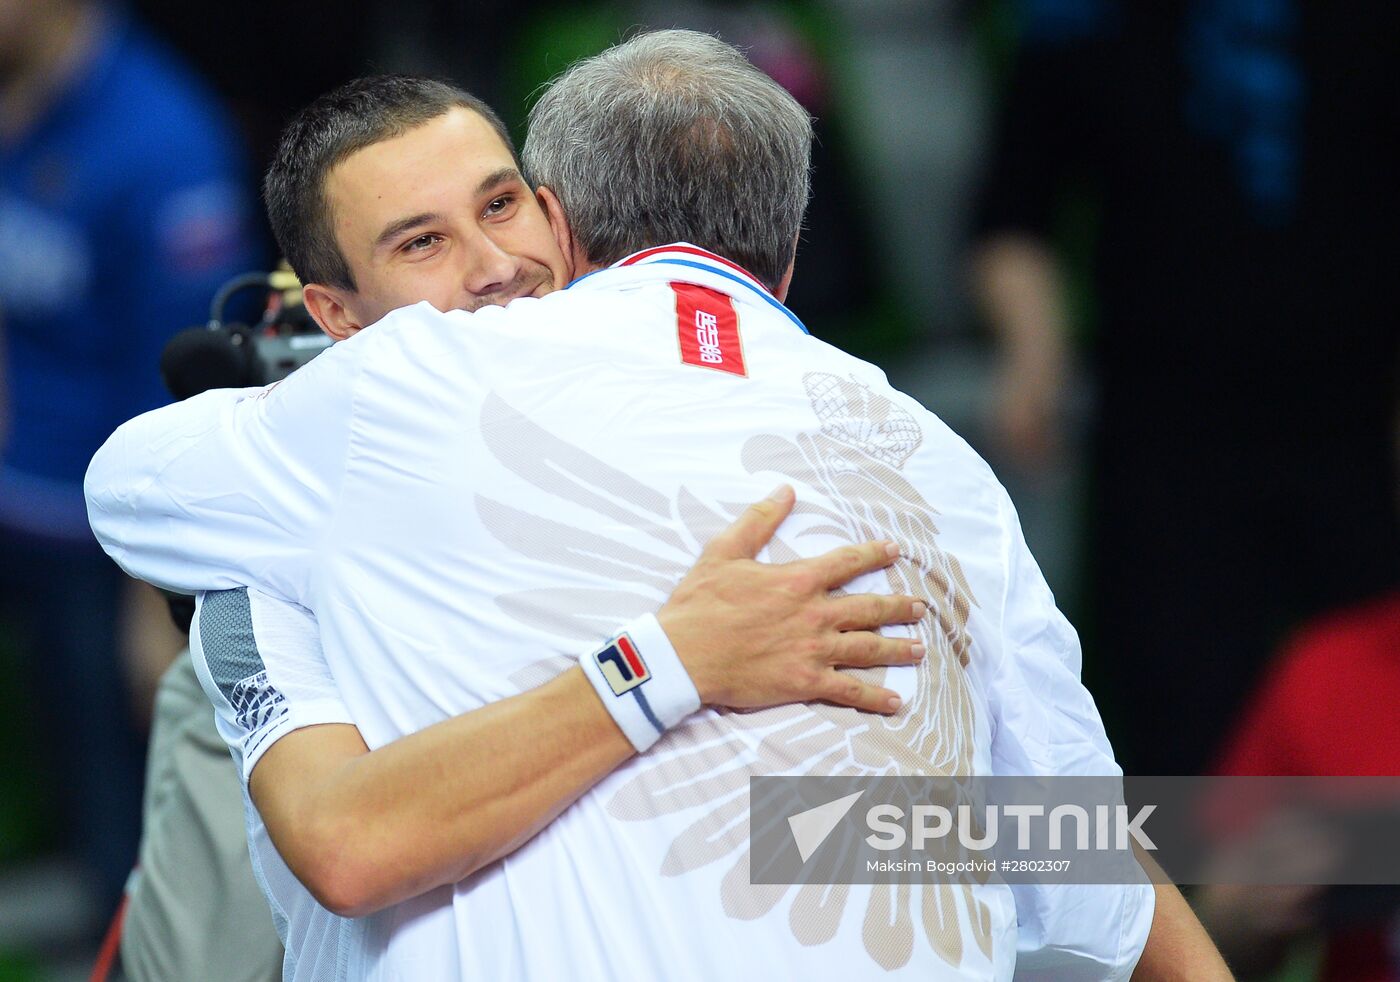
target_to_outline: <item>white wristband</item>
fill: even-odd
[[[581,667],[611,715],[639,753],[644,752],[667,730],[700,708],[698,693],[689,675],[655,616],[649,613],[633,621],[603,647],[579,660]]]

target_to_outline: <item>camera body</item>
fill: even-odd
[[[264,385],[284,378],[330,346],[332,341],[305,312],[305,308],[298,305],[292,318],[280,318],[272,324],[250,326],[234,323],[221,328],[230,334],[232,343],[245,351],[246,368],[243,385]]]
[[[315,357],[332,343],[310,316],[303,303],[300,283],[288,268],[268,273],[247,273],[224,283],[211,302],[210,319],[206,325],[188,328],[173,337],[161,355],[160,370],[167,388],[178,401],[210,389],[265,385],[280,380]],[[225,303],[236,293],[257,289],[265,292],[262,316],[255,324],[223,322]]]

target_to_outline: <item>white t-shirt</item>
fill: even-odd
[[[850,588],[929,595],[938,613],[921,627],[931,655],[922,666],[882,670],[906,705],[891,721],[829,706],[790,706],[751,714],[703,710],[594,788],[521,850],[465,880],[361,921],[334,940],[347,978],[748,978],[892,975],[937,979],[1008,978],[1019,946],[1022,974],[1062,979],[1127,977],[1145,941],[1153,909],[1151,887],[843,887],[821,893],[748,884],[747,777],[803,773],[1118,774],[1094,704],[1078,681],[1079,647],[1027,551],[1006,492],[967,445],[871,366],[807,336],[797,319],[740,269],[679,244],[639,254],[549,297],[476,312],[441,314],[425,303],[396,312],[269,390],[211,393],[127,423],[94,459],[87,483],[94,529],[113,558],[138,577],[182,591],[250,587],[317,612],[326,670],[370,748],[538,684],[602,641],[625,619],[658,608],[713,534],[779,481],[795,485],[800,503],[767,552],[776,561],[873,538],[896,538],[905,555],[892,571],[867,576]],[[317,702],[278,689],[277,653],[263,655],[272,694],[222,700],[226,738],[250,755],[299,723],[277,716],[276,700]],[[228,726],[240,706],[257,704],[277,732]],[[303,978],[291,937],[287,958]]]

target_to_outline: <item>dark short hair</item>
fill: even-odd
[[[264,179],[263,193],[269,221],[280,249],[301,281],[356,290],[352,273],[336,242],[325,186],[328,173],[337,164],[361,149],[400,135],[462,106],[475,112],[491,124],[514,157],[516,152],[508,131],[496,113],[482,101],[448,82],[406,75],[378,75],[356,79],[316,99],[295,116],[284,130]]]

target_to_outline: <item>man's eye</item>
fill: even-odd
[[[440,237],[432,234],[425,234],[417,237],[405,244],[404,251],[423,251],[430,248],[435,245],[440,241]]]
[[[500,215],[508,210],[515,200],[513,195],[503,195],[490,202],[486,209],[486,215]]]

